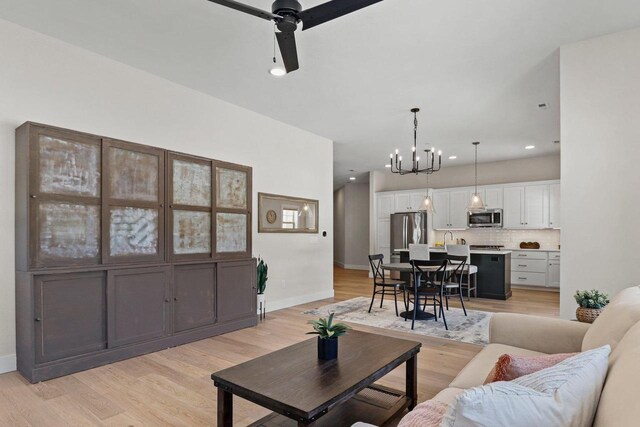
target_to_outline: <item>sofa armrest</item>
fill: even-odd
[[[517,347],[549,354],[559,353],[581,352],[583,338],[590,325],[583,323],[566,320],[521,314],[503,313],[497,313],[492,316],[490,323],[489,338],[490,343],[498,343]]]

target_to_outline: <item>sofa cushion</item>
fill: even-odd
[[[604,345],[609,344],[613,350],[628,330],[640,320],[640,287],[637,286],[625,289],[617,294],[605,308],[601,314],[594,322],[584,336],[582,347],[582,351],[593,349]]]
[[[578,353],[558,353],[556,354],[547,354],[532,356],[523,356],[508,354],[501,355],[486,379],[484,384],[499,381],[510,381],[520,377],[534,373],[546,368],[553,366],[562,361],[577,354]]]
[[[411,411],[403,417],[397,427],[439,427],[447,410],[448,405],[442,402],[435,400],[429,400],[419,404]]]
[[[465,389],[477,386],[482,385],[490,372],[501,355],[508,354],[526,356],[541,355],[542,353],[502,344],[489,344],[480,351],[462,370],[451,383],[450,387]]]
[[[602,393],[593,427],[624,426],[637,425],[640,418],[640,405],[638,405],[638,388],[640,384],[640,370],[638,366],[640,359],[640,323],[636,323],[624,336],[609,358],[609,370]]]
[[[437,400],[444,403],[448,404],[453,403],[458,395],[465,390],[458,388],[450,387],[441,391],[431,399],[433,400]]]
[[[442,427],[537,426],[552,426],[575,427],[591,426],[592,424],[607,371],[610,346],[603,347],[578,354],[561,362],[554,366],[508,382],[498,382],[472,388],[461,393],[454,404],[450,405],[443,421]]]

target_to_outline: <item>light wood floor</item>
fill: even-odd
[[[216,397],[210,374],[219,370],[309,338],[305,333],[309,328],[306,322],[310,317],[300,314],[304,310],[333,302],[371,294],[371,285],[366,272],[335,268],[335,298],[294,307],[267,314],[267,320],[255,327],[142,356],[87,371],[32,385],[15,372],[0,375],[0,426],[83,426],[88,425],[121,426],[215,426]],[[386,334],[421,341],[423,346],[419,356],[419,400],[427,400],[445,387],[468,361],[480,350],[478,346],[441,339],[354,325],[355,329]],[[559,308],[558,293],[516,290],[509,301],[499,301],[474,299],[466,305],[476,310],[529,313],[557,317]],[[234,426],[244,426],[266,415],[269,411],[241,399],[234,398]],[[404,385],[404,368],[400,367],[382,379],[382,384],[402,389]]]

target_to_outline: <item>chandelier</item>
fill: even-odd
[[[417,154],[417,129],[418,125],[417,116],[417,112],[419,112],[419,108],[413,108],[410,110],[414,115],[414,143],[412,149],[411,169],[403,169],[402,164],[402,156],[399,156],[399,150],[395,149],[395,158],[393,152],[390,156],[390,166],[391,172],[402,175],[411,174],[418,174],[423,173],[428,175],[440,170],[441,164],[441,151],[438,152],[438,156],[437,169],[435,165],[435,148],[425,150],[427,154],[426,159],[422,165],[420,163],[420,158]]]

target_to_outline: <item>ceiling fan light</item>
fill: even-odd
[[[277,77],[281,77],[285,75],[286,73],[286,72],[283,68],[279,67],[274,67],[270,69],[269,68],[269,73],[273,76]]]

